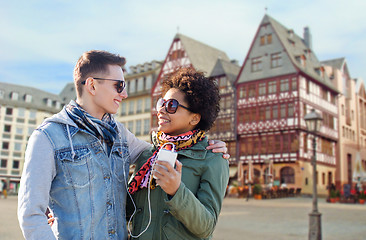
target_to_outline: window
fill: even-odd
[[[268,82],[268,92],[269,94],[273,94],[277,92],[277,82],[275,81],[272,81]]]
[[[145,99],[145,103],[144,101],[145,109],[144,107],[145,112],[149,112],[151,108],[151,99],[152,98],[148,97],[146,98]]]
[[[280,175],[281,183],[288,183],[292,184],[295,183],[295,172],[293,168],[289,167],[285,167],[280,170]]]
[[[10,133],[11,131],[11,125],[6,125],[8,124],[4,125],[4,132]]]
[[[2,149],[7,149],[5,150],[9,149],[9,142],[3,142],[2,145]]]
[[[271,108],[268,106],[266,106],[265,114],[265,118],[268,120],[271,119]]]
[[[272,34],[268,34],[267,37],[267,44],[271,44],[272,42]]]
[[[14,160],[13,163],[13,169],[19,169],[19,161],[18,160]]]
[[[247,96],[246,86],[242,86],[239,90],[239,98],[246,98]]]
[[[23,108],[18,108],[18,117],[24,118],[25,116],[25,109]]]
[[[266,83],[259,83],[259,96],[265,95],[266,93]]]
[[[223,77],[219,79],[219,88],[221,89],[226,88],[227,84],[227,78],[225,77]]]
[[[19,94],[16,92],[12,92],[11,95],[11,100],[18,100],[18,98]]]
[[[294,104],[290,103],[289,105],[288,103],[288,117],[294,117]]]
[[[140,120],[136,120],[136,129],[135,134],[138,136],[142,135],[141,134],[141,125],[142,121]]]
[[[145,90],[147,90],[152,88],[152,76],[147,76],[146,81]]]
[[[141,113],[142,111],[142,99],[139,99],[137,100],[136,113]]]
[[[150,130],[150,119],[144,119],[144,130],[143,134],[145,135],[149,134]]]
[[[253,58],[252,61],[252,67],[251,65],[252,69],[251,67],[252,72],[257,72],[262,70],[262,61],[261,57],[256,57],[258,58]]]
[[[13,113],[13,109],[11,108],[6,108],[6,115],[12,115]]]
[[[133,132],[133,128],[134,122],[132,121],[128,121],[127,126],[128,124],[128,130],[132,132]]]
[[[280,90],[281,92],[285,92],[289,91],[289,80],[287,79],[281,79],[280,82]]]
[[[17,151],[21,151],[22,144],[18,142],[17,142],[15,143],[14,144],[14,150]]]
[[[3,91],[5,90],[0,90],[0,99],[4,99],[5,92]]]
[[[297,79],[296,78],[292,78],[292,83],[291,81],[292,87],[292,91],[297,91]]]
[[[46,99],[46,103],[47,107],[52,107],[52,99]]]
[[[286,118],[286,104],[281,104],[280,107],[280,112],[281,118]]]
[[[260,121],[264,121],[266,117],[266,111],[264,106],[260,106],[262,107],[259,107],[259,119]]]
[[[143,78],[139,78],[141,79],[136,79],[137,85],[137,92],[143,91],[144,89],[144,82]]]
[[[310,81],[306,80],[306,93],[309,94],[310,92]]]
[[[7,168],[7,160],[5,159],[1,159],[0,166],[0,168]]]
[[[124,101],[122,101],[121,108],[121,113],[120,111],[121,116],[123,116],[127,115],[127,103]]]
[[[30,111],[29,118],[32,119],[36,119],[36,111]]]
[[[271,54],[271,68],[276,68],[282,66],[282,57],[280,52],[278,53]]]
[[[135,110],[134,107],[134,103],[135,103],[132,99],[129,103],[129,112],[127,113],[132,114],[134,114]]]
[[[21,135],[23,134],[23,128],[19,127],[17,127],[16,130],[16,134]]]
[[[278,119],[278,105],[274,105],[272,109],[273,119]]]
[[[24,97],[25,102],[29,103],[32,102],[32,95],[26,94]]]
[[[265,36],[261,36],[260,39],[260,44],[261,46],[265,45]]]
[[[250,84],[249,87],[249,95],[248,93],[249,97],[255,97],[256,95],[256,85],[254,84]]]

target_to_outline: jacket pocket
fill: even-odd
[[[57,155],[58,160],[61,162],[63,169],[66,183],[71,186],[81,188],[89,185],[93,178],[92,168],[90,159],[91,151],[86,147],[82,147],[80,148],[75,148],[74,151],[75,155],[73,157],[72,150],[66,150],[58,152]]]
[[[113,154],[114,162],[113,160],[114,167],[113,172],[118,181],[122,182],[127,180],[129,172],[129,158],[128,147],[123,145],[119,147],[118,147],[113,150]]]

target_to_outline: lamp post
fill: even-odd
[[[313,167],[313,200],[312,211],[309,215],[309,240],[322,240],[321,229],[321,213],[318,212],[317,199],[316,164],[317,166],[316,157],[316,136],[318,131],[319,131],[322,120],[323,120],[321,116],[313,110],[305,116],[304,119],[305,120],[308,132],[313,133],[313,141],[312,145],[313,149],[313,157],[311,163]]]

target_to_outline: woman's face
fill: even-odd
[[[166,102],[162,108],[157,108],[158,126],[158,130],[170,135],[176,136],[177,135],[193,130],[199,122],[200,119],[200,115],[196,113],[192,113],[192,112],[178,105],[176,112],[172,114],[167,112],[165,108]],[[185,94],[179,90],[172,87],[165,95],[163,98],[166,101],[170,99],[174,99],[178,101],[181,106],[189,107],[188,104],[185,100]]]

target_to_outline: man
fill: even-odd
[[[138,139],[120,123],[114,121],[113,115],[117,112],[120,102],[127,97],[122,67],[125,63],[125,58],[103,51],[93,51],[85,52],[79,59],[74,70],[74,81],[78,100],[72,101],[57,114],[46,120],[34,131],[29,140],[25,156],[25,161],[19,193],[18,202],[18,217],[23,234],[28,239],[127,239],[125,216],[125,211],[127,180],[130,163],[134,163],[141,152],[151,145]],[[52,228],[47,224],[47,218],[45,213],[48,206],[51,210],[55,219]],[[222,147],[222,142],[215,145],[222,151],[226,151],[226,147]]]

